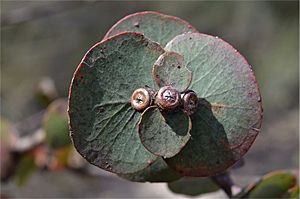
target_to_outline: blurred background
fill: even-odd
[[[237,181],[242,184],[255,177],[276,169],[286,169],[298,171],[299,165],[299,38],[299,8],[298,1],[279,2],[275,1],[259,2],[234,2],[168,1],[144,1],[140,2],[120,1],[107,2],[103,1],[68,2],[36,1],[1,1],[1,117],[5,118],[13,123],[17,123],[39,112],[45,107],[36,101],[36,93],[39,88],[41,81],[53,81],[57,90],[55,95],[67,98],[68,90],[72,75],[85,52],[94,44],[100,41],[108,29],[122,17],[135,12],[149,10],[179,17],[189,22],[201,32],[219,37],[231,44],[242,53],[253,67],[261,89],[264,112],[264,118],[262,131],[245,157],[245,166],[232,172]],[[126,181],[106,172],[99,172],[95,169],[96,176],[89,176],[71,172],[67,170],[60,170],[53,172],[38,171],[22,186],[18,186],[12,181],[1,184],[1,194],[11,197],[156,197],[175,197],[167,188],[165,184],[135,183]]]

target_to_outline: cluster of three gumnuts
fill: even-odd
[[[188,115],[193,114],[197,109],[198,103],[198,99],[197,95],[194,91],[190,90],[185,91],[181,93],[175,88],[171,86],[164,86],[157,91],[151,88],[147,87],[136,89],[133,93],[131,97],[131,104],[134,109],[140,112],[144,111],[148,106],[156,105],[160,108],[165,111],[173,111],[181,109]]]

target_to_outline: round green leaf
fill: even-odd
[[[179,35],[167,44],[166,50],[177,52],[183,56],[187,67],[193,74],[193,78],[189,89],[194,90],[200,99],[197,111],[191,116],[193,127],[191,131],[191,138],[184,149],[174,157],[167,160],[168,165],[184,175],[193,176],[210,176],[222,172],[238,160],[247,152],[261,128],[262,112],[261,99],[256,79],[251,67],[247,62],[234,48],[224,41],[216,37],[198,33],[186,33],[188,34]]]
[[[295,197],[296,199],[297,192],[297,190],[299,194],[299,188],[297,183],[297,179],[295,175],[288,171],[274,171],[265,175],[260,179],[256,182],[246,187],[238,194],[233,197],[236,198],[291,198]]]
[[[67,100],[65,99],[58,99],[54,101],[48,106],[48,107],[43,119],[43,127],[46,133],[46,140],[49,145],[54,148],[60,148],[69,145],[71,142],[69,135],[68,117],[67,112]]]
[[[148,167],[142,170],[135,173],[119,175],[121,177],[131,181],[138,182],[171,182],[177,180],[181,178],[181,175],[176,172],[168,167],[168,166],[162,158],[159,158]]]
[[[157,158],[143,147],[137,132],[137,125],[142,115],[133,109],[130,104],[130,98],[134,90],[146,86],[153,87],[154,83],[151,74],[152,66],[155,61],[164,51],[158,44],[154,43],[147,39],[142,34],[134,33],[122,33],[101,42],[92,47],[83,58],[74,75],[70,89],[69,100],[69,111],[71,136],[74,144],[79,153],[84,157],[92,164],[109,171],[117,173],[132,173],[143,169]]]
[[[148,108],[143,112],[141,120],[139,124],[139,134],[142,142],[146,149],[148,149],[152,153],[165,158],[172,157],[175,155],[183,148],[190,138],[189,132],[192,126],[190,118],[184,112],[180,110],[176,112],[161,112],[157,107],[153,106]]]
[[[192,74],[184,65],[184,58],[180,55],[178,53],[172,52],[164,52],[166,53],[162,54],[154,64],[152,73],[154,78],[156,82],[159,87],[167,86],[171,86],[175,88],[180,92],[182,92],[186,90],[190,84],[190,83],[192,79]]]
[[[168,188],[173,192],[178,194],[182,194],[190,196],[197,196],[197,195],[209,193],[217,191],[220,189],[210,178],[196,178],[188,177],[184,177],[179,180],[174,182],[168,183]]]
[[[272,172],[262,177],[262,178],[258,183],[251,185],[247,188],[247,192],[246,196],[243,197],[247,198],[279,198],[283,195],[291,188],[295,186],[297,181],[296,176],[288,172],[282,171],[275,171],[277,172]]]
[[[165,15],[157,12],[145,11],[147,12],[141,12],[129,15],[125,17],[116,23],[107,33],[104,38],[104,39],[122,32],[130,31],[131,32],[139,32],[144,33],[145,37],[146,37],[153,41],[157,42],[161,45],[164,46],[172,39],[176,36],[186,32],[196,32],[198,31],[187,22],[179,18],[172,16]]]

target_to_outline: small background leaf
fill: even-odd
[[[52,101],[58,97],[58,93],[53,80],[49,77],[43,77],[38,83],[35,90],[35,96],[39,103],[43,106],[48,106]]]
[[[219,190],[220,188],[209,178],[196,178],[188,177],[184,177],[179,180],[174,182],[168,183],[168,187],[171,191],[175,193],[187,195],[192,196],[196,196],[202,194],[214,192]]]
[[[69,136],[68,116],[67,113],[67,100],[65,99],[58,99],[54,101],[48,106],[48,107],[43,120],[43,127],[46,133],[46,139],[49,145],[54,148],[60,148],[68,145],[71,144],[71,140]]]
[[[281,198],[288,190],[296,185],[297,181],[296,176],[288,172],[279,171],[277,172],[273,172],[266,175],[262,177],[261,181],[255,184],[250,186],[247,190],[248,190],[246,196],[245,194],[244,198]]]
[[[191,122],[189,117],[184,112],[180,110],[176,112],[170,112],[172,113],[165,112],[161,112],[157,107],[153,106],[148,108],[143,112],[141,120],[139,124],[139,133],[141,140],[143,144],[150,152],[155,154],[159,156],[167,157],[171,157],[175,155],[183,148],[190,138],[189,132],[191,128]]]
[[[168,166],[162,158],[158,158],[157,160],[148,167],[142,170],[135,173],[130,174],[120,175],[119,176],[128,180],[136,182],[171,182],[177,180],[182,176],[176,172],[168,167]]]
[[[165,15],[157,12],[145,11],[147,12],[141,12],[129,15],[125,17],[116,23],[105,35],[104,39],[122,32],[130,31],[131,32],[139,32],[144,33],[145,37],[146,37],[153,41],[157,42],[161,45],[164,46],[172,39],[176,36],[186,32],[196,32],[198,31],[187,22],[179,18],[172,16]]]
[[[37,168],[35,164],[34,158],[33,155],[29,154],[23,156],[22,157],[16,169],[15,178],[17,185],[21,186],[25,184],[29,178]]]
[[[180,92],[182,92],[186,90],[190,84],[192,79],[192,74],[184,65],[184,58],[180,55],[178,53],[172,52],[164,52],[166,53],[162,54],[154,64],[152,73],[154,78],[156,82],[159,87],[167,86],[171,86],[175,88]]]

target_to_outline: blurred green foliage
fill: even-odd
[[[60,148],[71,144],[71,140],[69,134],[68,118],[67,111],[67,100],[65,99],[58,99],[54,101],[48,106],[48,107],[43,119],[43,127],[46,133],[46,139],[48,144],[54,149]]]
[[[291,193],[288,191],[294,187],[296,188],[300,185],[297,185],[297,180],[295,175],[290,172],[286,171],[275,171],[269,173],[264,176],[257,182],[253,184],[251,184],[247,187],[240,193],[235,197],[238,198],[288,198],[299,197],[299,193],[297,193],[297,189],[292,191]]]
[[[14,177],[17,185],[19,186],[24,185],[27,181],[28,179],[33,173],[37,168],[37,167],[34,161],[34,157],[30,154],[23,156],[18,164],[18,166],[16,170],[15,176]]]

